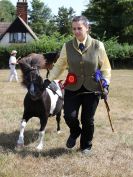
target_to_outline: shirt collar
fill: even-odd
[[[76,38],[77,41],[78,47],[80,43],[83,43],[85,45],[87,38],[87,34],[85,38],[83,42],[82,40],[82,42],[77,39]]]

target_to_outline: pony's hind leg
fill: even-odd
[[[61,110],[58,114],[57,112],[56,118],[57,126],[57,132],[58,134],[62,131],[60,131],[60,126],[61,114]]]

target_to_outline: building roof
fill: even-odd
[[[25,32],[29,32],[34,39],[37,40],[38,40],[38,37],[36,35],[28,25],[28,24],[25,23],[25,22],[21,17],[17,16],[16,18],[12,23],[8,24],[8,26],[5,31],[3,29],[3,34],[0,35],[0,40],[4,37],[7,32],[21,32],[22,29],[22,27]]]
[[[2,35],[7,29],[11,24],[12,23],[6,22],[0,22],[0,35]]]
[[[29,32],[33,37],[34,39],[38,40],[38,37],[36,35],[29,26],[27,23],[26,25],[26,23],[22,18],[18,16],[18,17],[21,21],[25,27],[26,27]]]

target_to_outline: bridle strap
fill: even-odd
[[[32,82],[33,80],[33,76],[32,78],[31,72],[35,70],[40,77],[40,73],[38,68],[36,67],[31,67],[33,68],[29,71],[30,73],[30,78]]]

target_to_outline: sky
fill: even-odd
[[[57,15],[59,8],[60,7],[64,6],[66,8],[72,7],[76,13],[76,15],[81,15],[81,12],[86,9],[85,4],[86,6],[89,2],[89,0],[44,0],[44,1],[42,0],[44,3],[45,4],[52,10],[52,14],[55,15]],[[18,0],[9,0],[13,3],[12,4],[16,6],[16,4]],[[30,8],[30,4],[31,0],[27,0],[28,4],[29,9]]]

